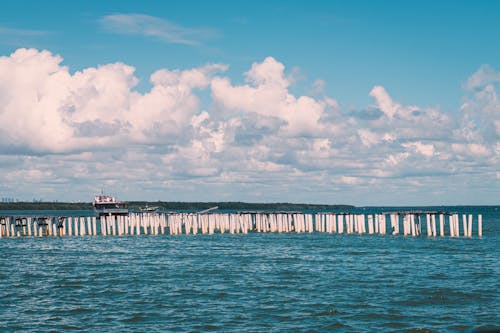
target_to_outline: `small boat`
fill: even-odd
[[[93,206],[94,210],[99,216],[106,215],[126,215],[130,212],[127,207],[128,204],[125,202],[121,202],[117,201],[115,197],[107,195],[102,194],[94,196]]]
[[[155,206],[153,206],[151,207],[146,204],[146,206],[145,207],[141,207],[138,209],[142,212],[155,212],[161,207]]]

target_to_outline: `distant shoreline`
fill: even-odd
[[[147,206],[152,207],[158,207],[163,210],[205,210],[217,206],[219,210],[266,210],[281,211],[304,210],[348,210],[356,208],[352,205],[299,204],[291,203],[257,203],[235,202],[177,202],[155,201],[128,201],[128,209],[139,209]],[[15,202],[11,203],[0,203],[0,210],[91,210],[93,205],[89,202],[87,203],[53,202]]]

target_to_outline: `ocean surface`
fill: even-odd
[[[448,207],[451,211],[483,213],[483,238],[440,238],[368,235],[310,234],[184,235],[48,238],[0,238],[0,332],[62,332],[71,331],[94,332],[321,332],[468,332],[480,329],[500,329],[500,207]]]

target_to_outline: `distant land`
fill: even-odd
[[[162,210],[178,210],[199,211],[211,208],[217,206],[219,210],[252,210],[287,211],[310,210],[348,210],[356,208],[351,205],[334,205],[312,204],[276,203],[256,203],[234,202],[176,202],[154,201],[128,201],[128,208],[133,210],[145,207],[158,207]],[[2,202],[0,205],[0,210],[91,210],[93,205],[89,202],[74,203],[66,202]]]

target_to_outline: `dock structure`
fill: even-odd
[[[156,235],[205,234],[209,235],[217,233],[242,234],[253,233],[310,233],[314,232],[343,234],[398,235],[413,237],[472,237],[474,232],[478,237],[482,237],[482,215],[462,214],[455,212],[417,211],[405,211],[374,213],[326,212],[309,213],[301,212],[258,212],[254,211],[225,213],[209,211],[195,213],[181,212],[130,212],[126,214],[91,216],[0,216],[0,238],[11,237],[35,237],[98,236]]]

